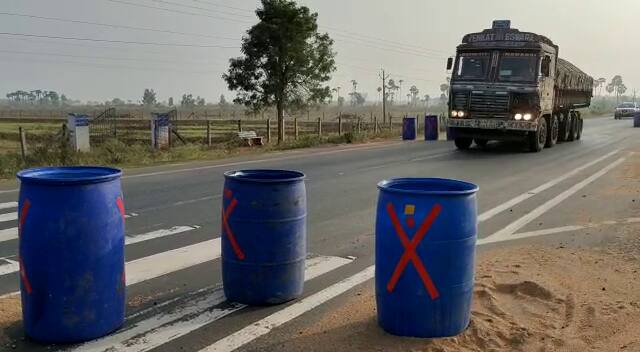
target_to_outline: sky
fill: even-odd
[[[241,36],[257,21],[254,12],[260,1],[242,0],[1,0],[0,5],[0,97],[13,90],[54,89],[72,99],[103,102],[117,97],[126,100],[139,101],[145,88],[154,88],[160,101],[173,97],[177,101],[186,93],[204,97],[208,102],[217,102],[222,93],[230,100],[233,96],[220,76],[228,69],[228,58],[238,56]],[[357,90],[368,95],[368,101],[378,100],[377,87],[381,86],[379,72],[382,67],[397,81],[402,80],[403,96],[413,84],[424,94],[439,96],[439,87],[446,79],[446,58],[453,55],[463,35],[490,27],[493,19],[511,19],[512,27],[545,35],[560,46],[560,55],[596,78],[621,74],[630,92],[640,87],[640,73],[635,62],[640,55],[640,43],[633,32],[639,22],[640,0],[603,1],[599,0],[484,0],[440,0],[299,0],[318,15],[320,30],[328,33],[335,41],[334,47],[338,69],[330,83],[330,87],[340,87],[342,97],[353,89],[352,80],[358,81]],[[75,40],[34,37],[30,35],[87,39]]]

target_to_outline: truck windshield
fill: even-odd
[[[498,78],[501,81],[518,81],[529,82],[535,80],[538,66],[538,59],[536,55],[516,54],[511,54],[507,53],[502,56],[500,63]]]
[[[461,79],[466,79],[473,80],[484,79],[487,77],[489,62],[489,54],[472,54],[470,55],[463,55],[459,57],[458,62],[458,66],[456,72],[456,76]]]
[[[619,108],[635,108],[635,104],[633,103],[624,103],[620,104]]]

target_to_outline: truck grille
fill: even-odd
[[[499,118],[507,116],[509,111],[509,104],[510,100],[509,95],[489,93],[481,92],[483,93],[472,92],[470,100],[470,111],[474,117],[494,117]]]
[[[456,110],[467,110],[468,106],[468,101],[469,93],[467,92],[455,92],[453,96],[453,109]]]

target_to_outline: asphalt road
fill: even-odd
[[[267,349],[270,334],[279,334],[327,311],[342,294],[370,279],[373,260],[373,233],[377,192],[376,185],[380,180],[397,177],[444,177],[471,181],[481,186],[478,195],[480,249],[525,241],[564,241],[572,231],[539,232],[544,229],[573,225],[577,222],[574,209],[580,207],[582,214],[602,214],[601,208],[609,208],[612,217],[623,204],[607,199],[612,204],[604,204],[587,196],[595,187],[605,187],[607,175],[624,163],[631,150],[640,146],[639,129],[633,129],[630,120],[614,121],[611,117],[586,120],[582,141],[559,144],[536,154],[520,151],[514,145],[494,144],[483,150],[457,151],[451,142],[394,142],[304,150],[214,162],[202,162],[134,170],[125,173],[123,185],[126,202],[128,243],[126,250],[128,290],[127,322],[124,330],[94,343],[64,348],[79,351],[104,350],[112,346],[118,351],[197,351],[209,346],[210,350]],[[309,259],[304,299],[277,307],[243,307],[225,302],[220,296],[221,274],[219,250],[221,197],[224,171],[248,168],[279,168],[299,170],[307,174]],[[10,295],[19,289],[15,263],[18,243],[15,237],[17,191],[0,188],[0,295]],[[21,340],[22,328],[18,323],[8,331],[16,340],[16,350],[43,351],[52,348]]]

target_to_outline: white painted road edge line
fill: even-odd
[[[187,334],[201,327],[246,307],[246,305],[236,303],[232,303],[224,308],[212,308],[224,302],[225,298],[222,289],[218,288],[205,296],[186,302],[186,305],[175,308],[169,313],[160,313],[137,323],[126,329],[109,336],[79,346],[71,351],[94,351],[115,350],[121,352],[138,352],[147,351]],[[325,256],[308,258],[305,262],[305,281],[311,280],[352,262],[354,260],[339,257]]]
[[[12,213],[8,213],[0,214],[0,222],[5,222],[10,221],[17,220],[18,216],[18,213],[16,212],[10,212]]]
[[[351,151],[358,151],[382,148],[392,146],[404,144],[402,141],[397,143],[391,143],[371,145],[365,145],[361,147],[353,147],[336,150],[313,153],[288,155],[287,156],[263,159],[251,160],[235,162],[197,167],[162,171],[122,176],[122,179],[136,178],[163,175],[167,175],[186,172],[206,170],[225,167],[241,165],[279,161],[301,158],[305,158],[328,155],[341,153]]]
[[[127,235],[125,238],[125,245],[133,244],[158,238],[160,238],[177,234],[182,233],[200,228],[200,226],[194,225],[192,226],[175,226],[171,228],[167,229],[162,229],[143,234],[137,235]]]
[[[4,209],[17,208],[18,204],[19,203],[15,202],[16,201],[12,202],[0,203],[0,210]]]
[[[532,237],[543,236],[567,232],[571,232],[581,230],[592,228],[600,227],[606,225],[618,225],[640,223],[640,218],[635,217],[620,220],[604,221],[600,223],[590,223],[584,224],[558,227],[526,232],[517,233],[509,237],[510,240],[520,239]]]
[[[366,282],[374,277],[374,266],[370,266],[362,271],[350,277],[324,289],[266,317],[228,336],[201,350],[201,352],[232,351],[268,333],[272,330],[336,297],[341,294],[362,283]]]
[[[19,271],[19,262],[7,259],[3,259],[8,263],[0,266],[0,276],[8,274]]]
[[[508,209],[554,186],[567,179],[592,166],[619,152],[619,150],[617,149],[609,153],[577,168],[563,175],[522,194],[502,204],[483,213],[478,216],[478,221],[483,222]]]
[[[485,244],[503,241],[509,239],[514,233],[551,209],[580,190],[604,175],[611,170],[626,160],[627,158],[623,157],[618,159],[604,168],[551,199],[515,221],[511,223],[501,230],[493,234],[478,241],[479,244]]]

